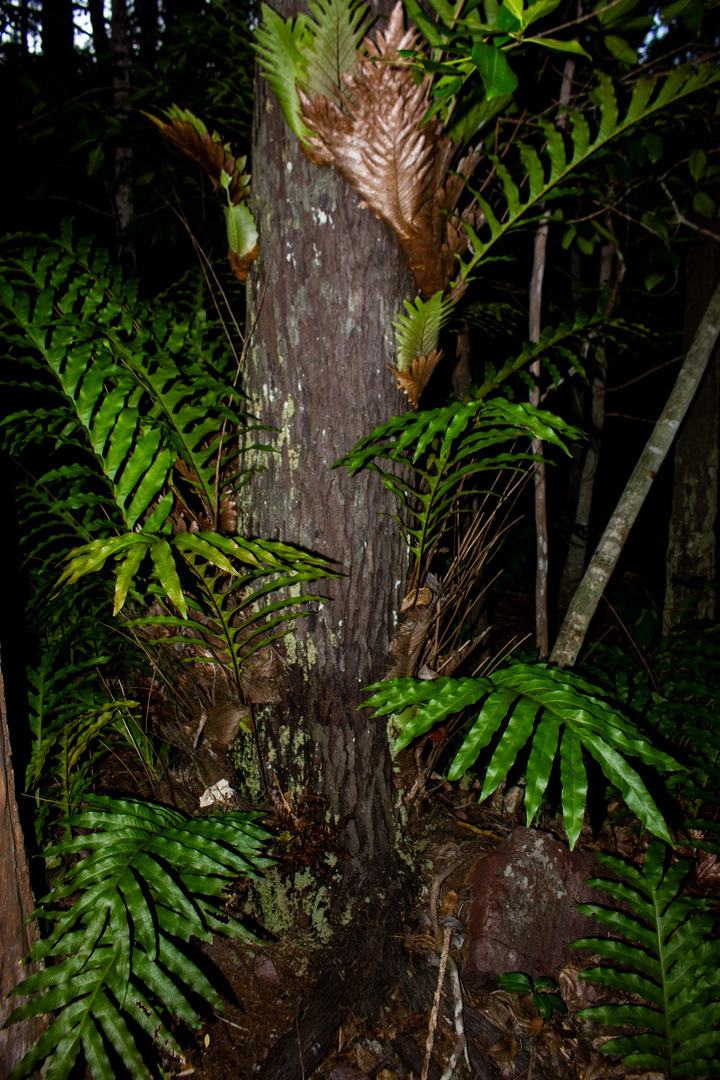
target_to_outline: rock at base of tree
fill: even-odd
[[[587,880],[607,873],[590,854],[576,849],[572,852],[553,836],[535,829],[518,827],[495,851],[478,862],[474,874],[471,942],[463,979],[470,988],[487,989],[504,973],[522,971],[534,978],[541,976],[557,977],[558,971],[578,954],[567,947],[570,942],[585,936],[608,936],[608,931],[578,911],[575,903],[610,903],[606,895],[588,887]]]

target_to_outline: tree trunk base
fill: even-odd
[[[431,966],[419,953],[412,953],[403,939],[406,928],[403,917],[406,907],[395,904],[393,910],[384,912],[386,921],[362,926],[359,919],[342,932],[331,951],[331,958],[317,983],[302,999],[297,1010],[295,1023],[272,1047],[262,1066],[263,1080],[308,1080],[337,1047],[339,1029],[349,1016],[366,1019],[371,1026],[382,1027],[381,1015],[386,1006],[400,1003],[412,1014],[425,1013],[429,1015],[438,979],[438,968]],[[466,1002],[464,1010],[464,1021],[472,1076],[478,1080],[500,1080],[501,1074],[477,1048],[477,1042],[491,1047],[503,1034]],[[393,1049],[405,1066],[419,1077],[425,1053],[425,1047],[405,1032],[399,1032],[392,1042]],[[444,989],[444,1015],[451,1019],[453,1014],[453,999],[450,978],[446,977]],[[519,1075],[526,1075],[531,1055],[521,1048],[515,1061]],[[428,1075],[429,1080],[440,1080],[442,1066],[433,1057]],[[544,1080],[544,1075],[537,1067],[533,1073],[535,1080]]]

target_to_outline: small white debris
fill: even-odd
[[[222,803],[229,802],[235,794],[234,789],[231,788],[227,779],[223,778],[213,785],[207,788],[204,793],[200,796],[199,803],[200,807],[203,808],[213,805],[213,803]]]

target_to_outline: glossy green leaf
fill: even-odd
[[[511,67],[504,53],[499,49],[484,42],[475,42],[472,48],[471,56],[483,82],[488,100],[504,95],[512,94],[518,86],[518,79]]]

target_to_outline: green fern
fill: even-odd
[[[12,347],[14,363],[38,375],[30,382],[8,383],[46,395],[54,392],[56,402],[45,422],[50,421],[51,435],[92,453],[104,483],[92,493],[97,505],[113,506],[126,529],[133,529],[169,483],[181,501],[180,490],[188,484],[201,503],[194,515],[212,520],[216,514],[218,465],[222,477],[238,453],[216,441],[223,422],[237,424],[238,391],[211,370],[205,350],[207,321],[201,317],[177,321],[169,311],[137,303],[133,287],[124,285],[116,269],[108,266],[107,256],[82,240],[75,248],[66,236],[64,243],[18,248],[17,238],[7,243],[0,283],[0,302],[3,314],[0,333]],[[32,410],[21,410],[7,416],[2,423],[12,431],[7,448],[15,454],[40,434],[33,423],[32,430],[18,434],[32,416]],[[164,501],[165,518],[154,517],[155,528],[160,527],[172,509],[172,500]],[[76,474],[75,494],[82,486],[80,472]],[[173,473],[177,459],[182,463],[181,474]],[[48,371],[54,376],[54,384],[48,383]],[[182,351],[182,365],[174,359]]]
[[[256,47],[261,69],[278,101],[289,127],[301,142],[307,144],[311,134],[302,120],[297,85],[304,81],[308,61],[307,52],[311,45],[313,35],[309,28],[307,15],[301,14],[294,20],[285,20],[266,4],[261,3],[262,20],[256,32]]]
[[[720,694],[720,625],[700,626],[680,624],[657,644],[645,651],[643,664],[626,651],[601,644],[593,645],[583,666],[591,678],[603,682],[617,699],[635,713],[644,717],[645,724],[663,738],[685,770],[673,776],[669,784],[688,818],[684,828],[694,830],[693,845],[715,855],[720,854],[720,736],[718,732],[718,698]]]
[[[158,643],[166,647],[177,643],[186,647],[191,639],[208,642],[210,653],[196,658],[201,662],[224,664],[231,669],[238,687],[242,687],[242,670],[247,658],[286,634],[301,613],[299,607],[324,598],[313,594],[298,595],[299,586],[319,579],[336,576],[327,561],[278,542],[225,537],[215,533],[181,533],[171,538],[143,531],[96,541],[72,551],[60,582],[71,584],[102,569],[109,558],[115,557],[115,615],[122,610],[131,584],[137,580],[143,560],[149,555],[156,584],[151,590],[165,603],[167,614],[133,619],[130,625],[136,627],[162,626],[182,629],[180,636],[163,636]],[[279,594],[267,604],[269,593]]]
[[[527,187],[525,194],[521,195],[519,183],[513,178],[505,165],[495,158],[496,172],[503,186],[504,200],[502,212],[493,210],[489,202],[477,192],[473,191],[484,214],[490,237],[483,241],[470,225],[463,223],[471,240],[472,256],[462,267],[462,276],[465,280],[486,260],[497,244],[522,219],[527,220],[531,213],[538,212],[542,203],[562,193],[560,187],[571,175],[585,165],[593,155],[636,125],[687,96],[718,81],[720,77],[717,65],[708,62],[696,68],[684,67],[674,69],[665,79],[642,79],[637,82],[625,113],[621,117],[613,83],[606,75],[600,74],[597,101],[599,116],[597,134],[592,138],[589,124],[584,115],[573,111],[567,112],[570,122],[570,149],[563,131],[546,120],[540,122],[545,141],[544,153],[550,163],[547,175],[540,155],[531,145],[523,143],[517,143],[522,162],[523,180]]]
[[[318,95],[339,104],[338,90],[343,90],[343,76],[354,71],[359,51],[372,19],[367,17],[368,11],[367,5],[360,0],[309,0],[308,5],[311,15],[307,25],[312,34],[312,46],[306,50],[307,61],[306,68],[299,81],[302,88],[311,99]]]
[[[73,584],[102,569],[109,557],[116,559],[114,613],[122,611],[130,590],[146,589],[141,569],[148,559],[154,581],[150,589],[168,605],[162,619],[139,620],[135,625],[178,625],[178,612],[185,634],[208,643],[212,662],[226,664],[240,689],[243,661],[287,631],[303,606],[319,597],[291,595],[293,588],[327,575],[330,564],[284,545],[230,538],[217,531],[221,498],[228,501],[242,481],[237,436],[229,437],[243,416],[237,411],[238,391],[226,380],[209,363],[207,321],[197,311],[184,318],[172,307],[138,305],[115,272],[107,271],[107,257],[81,242],[80,246],[24,247],[9,260],[0,293],[7,317],[2,331],[22,362],[41,375],[31,388],[60,398],[55,438],[76,449],[90,449],[95,466],[91,487],[81,464],[63,465],[40,478],[40,485],[60,482],[53,514],[79,533],[58,584]],[[27,413],[15,412],[5,420],[14,451],[25,449],[28,437],[19,434]],[[170,514],[178,534],[170,535]],[[47,383],[48,368],[56,381]]]
[[[394,494],[417,523],[407,525],[399,515],[395,517],[416,560],[416,582],[423,580],[449,516],[457,510],[459,497],[468,497],[483,491],[477,485],[482,475],[502,469],[519,469],[535,460],[530,452],[512,448],[513,440],[520,439],[527,445],[532,438],[539,438],[568,452],[565,443],[580,434],[557,417],[524,403],[515,403],[499,398],[488,402],[476,399],[469,402],[457,402],[440,409],[394,417],[356,445],[349,454],[336,463],[353,473],[362,468],[370,468],[380,473],[385,487]],[[389,461],[394,468],[383,469],[378,461]]]
[[[619,1055],[633,1071],[666,1070],[669,1079],[682,1076],[701,1077],[717,1076],[720,1071],[720,942],[713,938],[715,920],[711,912],[713,901],[682,896],[683,883],[690,868],[686,862],[671,862],[667,846],[654,839],[647,850],[642,870],[615,857],[599,854],[600,861],[624,881],[597,879],[590,881],[630,908],[632,914],[591,904],[579,905],[579,909],[618,935],[614,939],[587,938],[574,942],[572,947],[590,950],[622,968],[603,966],[584,971],[580,977],[643,998],[646,1004],[607,1005],[590,1008],[578,1014],[583,1018],[611,1026],[632,1023],[644,1033],[617,1038],[603,1044],[602,1051]]]
[[[368,687],[373,694],[364,707],[375,708],[374,716],[395,713],[400,727],[396,752],[444,721],[470,709],[474,717],[465,723],[463,740],[447,773],[451,780],[461,778],[487,748],[492,750],[485,772],[481,801],[493,792],[525,749],[529,749],[525,803],[528,825],[532,822],[540,807],[558,754],[562,787],[562,809],[570,845],[574,847],[583,824],[588,782],[582,751],[595,758],[606,777],[619,788],[626,801],[646,829],[670,842],[669,832],[651,794],[630,760],[637,759],[647,766],[669,771],[681,767],[668,755],[657,749],[632,721],[603,699],[602,691],[571,672],[542,665],[514,663],[483,678],[393,679]]]
[[[310,16],[301,14],[295,20],[282,18],[266,4],[261,4],[262,20],[256,32],[256,46],[262,70],[278,100],[288,125],[301,142],[307,144],[311,134],[302,119],[297,89],[298,85],[312,99],[317,95],[340,105],[339,91],[344,91],[343,76],[354,71],[363,40],[373,18],[367,18],[368,8],[361,0],[309,0]]]
[[[592,138],[590,126],[585,116],[569,110],[570,135],[543,118],[539,122],[545,142],[542,153],[550,166],[547,171],[539,152],[528,143],[516,142],[521,161],[521,176],[512,176],[507,166],[491,154],[503,193],[494,206],[467,182],[467,187],[484,215],[484,226],[479,234],[467,220],[459,219],[470,240],[470,258],[460,264],[460,280],[469,282],[484,262],[493,257],[496,245],[511,230],[524,223],[529,224],[545,202],[565,194],[566,182],[588,164],[593,155],[627,133],[631,128],[689,95],[716,83],[720,78],[717,64],[707,63],[695,68],[676,68],[664,79],[642,79],[637,82],[626,110],[621,117],[613,83],[605,74],[598,74],[599,84],[595,95],[599,116],[596,136]],[[410,320],[405,329],[405,334],[422,333],[421,314],[410,313]],[[446,298],[445,320],[449,319],[456,301]],[[444,294],[438,293],[430,302],[440,302]]]
[[[232,812],[216,817],[193,819],[173,810],[144,803],[96,797],[91,808],[68,819],[67,826],[89,831],[51,850],[53,856],[82,854],[61,885],[41,902],[37,917],[54,923],[49,934],[32,949],[34,958],[54,962],[18,985],[12,993],[40,995],[14,1011],[7,1023],[55,1012],[55,1019],[10,1077],[20,1080],[44,1063],[47,1080],[67,1078],[81,1051],[95,1080],[115,1080],[111,1055],[117,1054],[134,1078],[159,1077],[158,1048],[183,1058],[171,1029],[172,1015],[194,1028],[201,1026],[195,1003],[200,1000],[223,1012],[222,999],[192,957],[191,937],[209,942],[215,934],[252,939],[243,926],[223,912],[223,889],[238,876],[255,877],[271,862],[260,853],[269,836],[254,821],[260,815]],[[70,908],[63,911],[63,900],[80,893]]]
[[[454,305],[448,298],[444,298],[442,293],[437,293],[426,302],[419,297],[413,302],[405,301],[406,315],[400,314],[393,324],[395,331],[398,361],[398,370],[402,372],[412,368],[413,362],[422,356],[428,357],[437,349],[441,330],[450,317]]]

